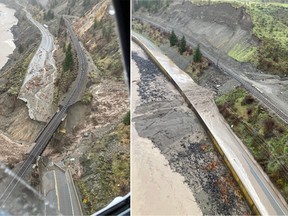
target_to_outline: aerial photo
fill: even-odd
[[[0,197],[1,215],[90,215],[102,210],[116,198],[122,200],[122,211],[129,209],[129,204],[125,200],[130,198],[130,128],[129,87],[125,73],[117,23],[119,22],[117,9],[111,0],[0,0],[0,56],[0,167]]]
[[[192,0],[133,0],[132,4],[131,85],[131,168],[132,214],[140,215],[288,215],[288,209],[288,69],[288,1],[284,0],[275,1],[263,0],[248,1],[236,0],[210,0],[206,1]]]

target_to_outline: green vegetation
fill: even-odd
[[[193,57],[193,61],[197,63],[198,62],[202,59],[201,58],[200,48],[199,44],[198,44]]]
[[[124,79],[123,72],[123,67],[121,59],[121,52],[119,44],[118,36],[116,32],[115,19],[108,14],[101,17],[94,17],[94,21],[93,25],[89,30],[85,32],[84,36],[82,37],[82,41],[84,45],[91,55],[94,63],[100,71],[100,76],[105,77],[111,79],[122,80]]]
[[[251,4],[246,4],[249,13],[252,17],[253,23],[253,33],[256,37],[260,39],[260,43],[257,52],[258,67],[263,70],[268,71],[272,73],[281,75],[288,74],[288,18],[287,20],[288,9],[277,5],[265,4]]]
[[[257,64],[257,47],[251,46],[246,47],[241,45],[242,44],[236,44],[228,53],[229,56],[235,59],[240,62],[247,62],[251,61],[252,63]]]
[[[185,36],[182,36],[181,41],[180,39],[179,49],[178,49],[180,54],[182,55],[186,50],[186,43]]]
[[[216,102],[220,111],[229,124],[237,135],[249,149],[252,154],[268,175],[272,181],[277,187],[287,201],[288,199],[288,177],[287,173],[288,163],[288,130],[285,124],[271,115],[250,95],[243,89],[239,88],[236,88],[229,93],[218,98],[217,98]]]
[[[126,125],[130,125],[130,111],[128,111],[125,115],[123,119],[123,123]]]
[[[7,81],[4,86],[1,86],[1,92],[7,91],[8,94],[12,96],[17,96],[19,92],[27,72],[29,64],[33,57],[36,51],[36,47],[33,48],[35,49],[31,49],[24,53],[22,58],[17,62],[13,65],[11,67],[5,74],[5,78],[6,76],[8,81]]]
[[[71,43],[69,43],[65,53],[65,59],[63,64],[63,68],[64,72],[70,70],[72,70],[74,65],[73,55],[72,52],[72,48]]]
[[[229,2],[235,7],[245,7],[247,12],[251,17],[253,25],[253,35],[259,39],[259,45],[245,45],[241,43],[236,44],[228,53],[229,56],[240,62],[250,62],[260,69],[268,73],[280,75],[288,75],[288,21],[287,17],[288,11],[288,6],[287,1],[282,0],[276,1],[256,0],[252,1],[240,0],[235,1],[231,0],[214,0],[208,1],[194,0],[192,3],[202,5],[217,4],[225,2]]]
[[[93,95],[91,91],[87,90],[86,91],[82,99],[82,102],[85,104],[90,104],[93,98]]]
[[[102,28],[103,26],[103,21],[102,20],[98,20],[96,17],[94,20],[93,27],[95,30],[99,28]],[[109,24],[111,25],[110,22]]]
[[[67,48],[64,48],[66,46],[64,41],[62,47],[63,45],[63,50],[65,50],[65,58],[62,65],[62,69],[60,66],[58,71],[57,78],[54,84],[55,85],[55,89],[53,97],[53,104],[57,107],[59,99],[63,96],[61,95],[65,94],[68,91],[70,86],[77,76],[77,73],[74,61],[73,53],[71,43],[68,44]],[[89,97],[87,95],[87,97],[89,101]]]
[[[130,190],[130,160],[129,147],[130,127],[122,123],[116,127],[116,129],[109,134],[105,136],[92,145],[88,152],[87,152],[81,157],[80,162],[83,167],[84,172],[80,180],[77,181],[77,185],[81,193],[85,214],[92,214],[112,201],[115,197],[127,194]]]
[[[156,44],[158,45],[168,43],[168,42],[170,39],[169,33],[163,31],[147,23],[144,23],[137,19],[133,21],[132,26],[133,30],[140,33],[141,34],[145,35]],[[176,41],[175,45],[178,44],[178,40],[175,34],[174,34],[176,38],[177,43]],[[172,40],[172,45],[173,43],[173,38]]]
[[[24,52],[24,48],[22,44],[20,44],[18,48],[19,53],[22,54]]]
[[[50,10],[46,13],[44,13],[43,17],[44,15],[43,19],[47,21],[52,20],[50,19],[54,19],[54,14],[53,10]]]
[[[174,32],[174,30],[172,30],[172,31],[169,38],[170,44],[171,47],[177,45],[178,43],[178,39]]]
[[[170,34],[161,30],[154,26],[140,20],[136,19],[134,19],[132,23],[132,27],[134,31],[138,32],[143,35],[147,37],[157,45],[161,47],[161,45],[170,45],[171,49],[175,49],[180,44],[174,31],[173,30]],[[186,45],[185,51],[181,54],[185,53],[185,59],[186,57],[193,62],[185,69],[185,72],[189,74],[192,78],[196,83],[199,79],[199,78],[203,73],[204,69],[208,67],[209,66],[209,62],[206,58],[202,58],[199,46],[193,51],[192,47]],[[192,57],[193,53],[196,58],[198,62],[192,61]],[[183,49],[186,42],[185,38],[184,36],[184,41],[182,37],[183,43]],[[179,47],[177,50],[180,52]],[[173,47],[175,43],[176,47]],[[196,56],[195,54],[196,51]]]

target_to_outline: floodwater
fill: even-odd
[[[5,5],[1,3],[0,4],[0,69],[5,65],[8,60],[8,56],[13,53],[13,52],[16,47],[13,41],[13,35],[11,31],[11,27],[17,24],[18,20],[14,15],[15,11],[14,9],[9,8]]]
[[[161,153],[159,149],[155,147],[151,140],[146,138],[140,137],[135,127],[135,122],[132,122],[132,126],[131,131],[133,143],[131,152],[132,156],[132,168],[133,172],[131,177],[132,181],[132,215],[203,215],[192,193],[187,184],[184,183],[185,179],[180,174],[175,172],[171,169],[167,160]],[[134,118],[138,115],[134,112],[136,108],[141,102],[137,90],[138,89],[137,82],[139,83],[140,75],[135,61],[132,60],[132,101],[131,99],[133,116]],[[138,46],[133,43],[132,46],[133,51],[137,50],[138,54],[147,58],[142,50]]]

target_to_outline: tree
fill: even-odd
[[[185,53],[186,49],[186,41],[184,36],[183,35],[180,41],[179,49],[179,53],[182,55],[184,51]]]
[[[173,32],[171,32],[169,40],[170,40],[170,45],[171,47],[177,44],[178,43],[178,39],[174,32],[174,30],[171,31]]]
[[[195,51],[193,58],[194,62],[199,62],[201,58],[200,48],[199,43]]]
[[[74,64],[72,50],[71,44],[70,42],[66,50],[66,54],[63,66],[63,70],[65,71],[70,70],[72,69]]]
[[[18,48],[18,50],[20,54],[23,53],[24,49],[23,45],[21,43]]]
[[[54,17],[54,12],[51,10],[50,10],[46,13],[48,14],[44,13],[44,15],[43,19],[48,21],[49,20],[53,19]]]

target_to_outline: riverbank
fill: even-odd
[[[1,46],[0,55],[0,69],[6,64],[9,58],[9,55],[12,54],[16,46],[14,43],[14,36],[12,30],[13,26],[17,25],[18,21],[18,19],[14,16],[16,11],[2,3],[0,3],[0,48]]]

